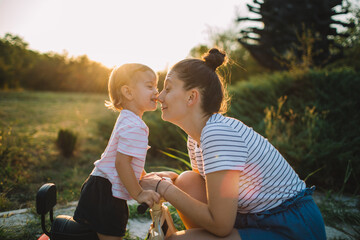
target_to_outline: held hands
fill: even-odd
[[[161,180],[161,178],[164,178],[171,179],[172,183],[173,181],[174,183],[178,176],[178,174],[177,173],[169,171],[165,171],[161,172],[154,172],[147,174],[141,178],[140,183],[143,189],[152,190],[156,191],[155,190],[156,186],[159,180]]]
[[[169,172],[162,172],[160,173],[152,173],[148,174],[141,179],[140,184],[143,189],[152,190],[159,194],[163,197],[165,198],[165,193],[168,188],[173,185],[172,183],[172,179],[176,180],[177,174],[173,172],[173,175],[167,173]],[[160,175],[162,176],[160,178],[159,174]]]
[[[161,177],[159,176],[155,173],[148,173],[150,174],[146,174],[140,181],[140,184],[142,188],[147,190],[151,190],[155,191],[157,183],[158,183],[160,179],[161,181]]]

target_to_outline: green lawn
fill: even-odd
[[[98,159],[105,148],[118,113],[109,110],[104,107],[104,101],[108,96],[104,94],[93,94],[46,92],[37,92],[24,91],[20,92],[0,92],[0,211],[4,211],[28,207],[35,213],[35,201],[36,193],[40,186],[47,182],[55,182],[58,192],[58,204],[63,204],[68,201],[78,200],[81,185],[92,169],[94,161]],[[18,238],[25,239],[35,239],[41,231],[39,219],[35,219],[20,229],[5,229],[0,226],[0,239],[10,239]],[[59,129],[68,129],[77,133],[78,141],[74,155],[69,158],[63,157],[55,144]],[[145,117],[147,122],[154,127],[163,121],[159,122],[160,116],[158,111]],[[183,228],[175,210],[171,209],[175,222],[179,228]],[[149,161],[154,166],[159,164],[159,160],[147,161],[146,170],[150,172],[153,168],[149,169]],[[132,207],[132,217],[138,217]],[[127,234],[126,239],[137,239]]]
[[[44,182],[53,182],[57,185],[59,203],[78,199],[81,185],[93,168],[93,162],[99,158],[105,148],[117,117],[119,113],[108,109],[104,105],[104,101],[109,97],[105,94],[46,92],[36,92],[26,91],[12,92],[0,91],[0,211],[3,211],[33,206],[37,190]],[[144,113],[144,121],[149,125],[150,131],[149,141],[152,148],[148,151],[147,162],[145,166],[146,171],[155,171],[157,166],[169,166],[175,168],[181,168],[181,163],[160,153],[159,150],[165,150],[168,146],[173,147],[177,146],[186,147],[186,143],[182,138],[175,126],[161,120],[160,111]],[[56,145],[57,136],[60,129],[69,129],[77,134],[77,142],[74,155],[69,158],[63,157]]]
[[[104,101],[108,96],[104,94],[91,94],[48,92],[0,92],[0,211],[29,207],[34,207],[36,191],[44,182],[54,182],[58,190],[58,204],[78,199],[81,185],[93,167],[93,162],[99,158],[106,145],[116,118],[119,114],[104,108]],[[352,148],[359,140],[356,126],[358,114],[352,111],[358,102],[357,96],[348,91],[337,91],[343,89],[356,89],[356,87],[347,87],[348,83],[358,84],[358,75],[350,74],[343,76],[347,72],[343,71],[338,77],[336,72],[331,74],[313,73],[309,79],[316,79],[319,85],[315,88],[318,92],[315,102],[305,102],[303,106],[313,106],[317,103],[319,112],[327,110],[327,118],[319,119],[317,126],[320,130],[327,126],[324,136],[329,139],[323,143],[316,142],[310,143],[308,152],[299,151],[293,143],[301,142],[304,135],[294,133],[292,141],[278,142],[279,147],[284,149],[284,153],[293,153],[294,159],[302,159],[300,167],[306,164],[315,163],[309,167],[311,173],[320,167],[320,161],[326,160],[326,167],[331,170],[317,172],[308,181],[315,177],[319,179],[319,183],[324,183],[323,191],[331,196],[340,191],[340,196],[347,185],[355,189],[354,193],[358,193],[358,181],[354,181],[350,184],[351,176],[358,176],[357,159],[358,149]],[[149,151],[145,169],[153,172],[155,166],[166,166],[176,168],[182,168],[180,163],[159,153],[159,150],[165,150],[170,147],[182,150],[186,149],[185,142],[181,136],[183,133],[173,125],[161,120],[160,111],[144,114],[144,120],[150,128],[149,142],[152,147]],[[275,97],[275,103],[257,96],[271,96],[270,92],[280,92],[278,96],[289,96],[288,104],[290,109],[295,109],[291,103],[302,103],[301,94],[288,94],[292,88],[282,87],[286,90],[273,90],[259,83],[257,87],[252,86],[250,81],[234,88],[231,114],[249,117],[247,121],[253,120],[252,126],[257,126],[263,124],[265,106],[261,105],[260,110],[255,110],[254,106],[259,106],[258,102],[277,106]],[[360,205],[358,199],[356,205],[350,208],[341,206],[337,202],[327,198],[320,206],[327,225],[335,224],[340,226],[347,223],[354,227],[354,239],[358,239],[360,233],[358,211]],[[55,143],[59,129],[68,129],[75,132],[78,136],[77,147],[73,156],[69,158],[62,157]],[[344,154],[342,142],[336,143],[331,136],[332,132],[341,134],[349,150]],[[348,127],[352,130],[345,133],[334,130],[334,125],[329,125],[335,121],[341,123],[336,125]],[[282,85],[273,83],[274,89],[278,86],[295,85],[285,75],[279,80],[284,80]],[[342,88],[337,85],[330,88],[340,95],[332,100],[333,91],[326,91],[331,84],[341,83]],[[275,135],[275,142],[285,134],[280,131]],[[332,183],[338,183],[343,186],[339,191]],[[332,168],[336,169],[340,177],[332,175]],[[344,110],[344,104],[351,104],[348,112]],[[297,93],[306,94],[306,90],[297,89]],[[29,229],[38,231],[38,223],[33,224],[37,226]],[[0,239],[4,237],[3,230],[0,228]],[[303,110],[299,109],[294,113],[303,114]],[[353,159],[354,165],[350,165],[349,156]],[[337,146],[341,152],[340,156],[335,150]],[[308,176],[309,172],[301,172],[303,176]],[[296,97],[295,101],[290,99],[291,96]],[[320,181],[325,178],[332,181]],[[245,99],[256,99],[250,102]],[[260,116],[252,116],[255,112]],[[299,127],[303,128],[299,120]],[[273,127],[269,130],[278,130]],[[343,124],[345,118],[347,124]],[[343,159],[347,161],[337,161]],[[296,164],[296,160],[291,163]]]
[[[112,126],[118,114],[103,107],[107,95],[95,94],[39,92],[0,92],[0,134],[1,179],[0,188],[1,192],[0,205],[0,211],[31,206],[34,200],[37,189],[45,182],[55,182],[58,187],[60,202],[73,200],[77,199],[81,185],[93,167],[93,163],[102,153],[106,145]],[[69,129],[75,132],[78,136],[77,146],[74,155],[68,159],[61,155],[55,143],[59,129]],[[103,124],[109,122],[108,126]]]

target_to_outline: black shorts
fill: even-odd
[[[92,230],[104,235],[124,237],[126,230],[126,225],[128,220],[129,212],[126,200],[116,198],[112,196],[112,185],[109,180],[102,177],[90,175],[83,184],[79,201],[73,217],[76,222],[89,225]]]

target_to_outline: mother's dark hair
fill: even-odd
[[[218,49],[216,48],[212,48],[200,59],[186,59],[179,62],[172,67],[171,71],[175,72],[178,79],[184,82],[184,88],[187,90],[194,88],[199,88],[202,99],[202,108],[206,115],[211,115],[214,113],[221,112],[223,113],[227,111],[228,95],[222,78],[216,73],[216,69],[226,62],[226,54]]]

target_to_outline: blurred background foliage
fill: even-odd
[[[296,41],[285,51],[272,53],[272,61],[278,61],[282,69],[270,68],[258,61],[258,56],[240,41],[238,24],[223,30],[212,30],[209,34],[209,43],[196,46],[189,52],[189,57],[199,57],[212,47],[217,46],[226,51],[231,61],[219,69],[219,73],[226,80],[232,100],[227,115],[239,119],[266,137],[277,147],[308,185],[314,184],[321,190],[341,190],[348,193],[359,194],[360,186],[360,130],[359,126],[360,86],[360,10],[347,5],[345,10],[351,12],[351,17],[338,35],[325,35],[333,44],[326,45],[330,53],[343,52],[334,59],[316,64],[315,55],[322,44],[313,45],[320,33],[313,29],[299,24]],[[111,70],[99,63],[90,60],[87,56],[69,57],[67,53],[40,53],[30,49],[24,39],[9,33],[0,39],[0,211],[31,205],[38,187],[45,182],[56,182],[60,194],[59,203],[78,199],[80,186],[93,167],[92,163],[100,156],[106,145],[118,114],[105,109],[108,76]],[[168,149],[186,152],[185,133],[177,127],[161,120],[161,110],[145,113],[143,118],[150,129],[148,159],[146,165],[146,171],[159,170],[158,166],[179,169],[187,168],[182,162],[165,155],[161,151],[170,152],[184,159],[184,155]],[[68,129],[77,133],[77,143],[73,154],[68,157],[61,155],[56,145],[57,134],[60,129]],[[158,72],[160,91],[167,71]],[[280,34],[265,25],[266,34]],[[343,1],[330,1],[337,6]],[[339,10],[331,10],[330,18]],[[262,40],[255,40],[251,44],[257,45]],[[267,4],[273,2],[263,0]],[[309,1],[296,1],[305,3]]]
[[[106,92],[107,88],[107,80],[110,70],[101,64],[90,60],[86,55],[69,58],[66,51],[61,54],[52,52],[46,53],[41,53],[29,49],[27,44],[21,37],[8,33],[2,38],[0,38],[0,89],[6,90],[11,89],[21,89],[47,91],[62,91],[85,92]]]

